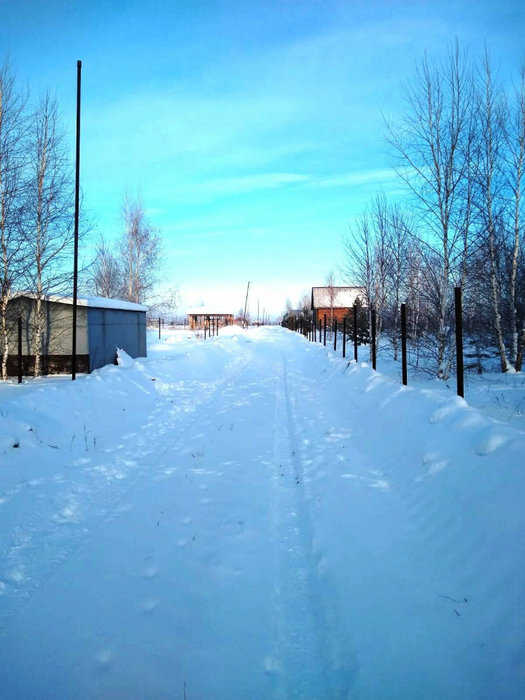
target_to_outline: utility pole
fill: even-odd
[[[246,323],[246,319],[247,307],[249,290],[250,286],[250,282],[248,280],[246,294],[244,311],[243,318],[243,328],[245,328],[247,324]]]
[[[72,380],[76,380],[77,358],[77,301],[78,279],[78,237],[79,215],[79,192],[80,170],[80,119],[81,97],[81,68],[82,64],[80,60],[77,61],[77,102],[76,125],[76,156],[75,179],[75,200],[74,223],[74,263],[73,286],[73,322],[72,333]]]

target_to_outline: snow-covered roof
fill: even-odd
[[[214,306],[202,306],[191,308],[187,310],[187,315],[201,315],[210,316],[229,315],[233,316],[234,314],[231,310],[227,310],[218,308]]]
[[[365,300],[365,287],[355,286],[351,287],[332,287],[331,289],[327,287],[312,287],[312,308],[349,308],[353,306],[358,296],[361,300]],[[330,292],[334,295],[331,300]]]
[[[144,305],[124,300],[90,296],[79,296],[77,298],[77,305],[80,306],[95,308],[103,308],[124,310],[137,311],[148,311],[148,307]],[[73,298],[57,295],[45,295],[44,297],[47,301],[66,304],[73,304]],[[13,295],[12,298],[21,297],[36,299],[37,295],[33,293],[20,292]]]

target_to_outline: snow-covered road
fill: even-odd
[[[523,434],[485,418],[461,401],[401,387],[365,366],[350,365],[297,335],[277,328],[225,333],[218,339],[157,345],[150,358],[106,368],[76,382],[48,386],[2,401],[0,501],[0,689],[4,698],[462,698],[519,698],[525,696],[525,595]]]

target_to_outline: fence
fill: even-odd
[[[219,329],[232,324],[219,316],[206,316],[202,323],[202,328],[197,329],[204,332],[204,339],[220,335],[219,334]],[[158,338],[162,339],[162,333],[165,328],[165,321],[160,316],[158,319],[158,323],[152,323],[150,320],[149,327],[152,328],[157,328],[158,325]],[[198,333],[196,337],[201,337]]]
[[[462,313],[462,298],[461,287],[456,287],[454,297],[457,382],[457,394],[464,398],[463,328]],[[318,322],[292,317],[288,325],[288,329],[300,333],[313,342],[322,343],[326,348],[327,342],[327,332],[328,326],[326,313]],[[407,340],[406,303],[402,303],[400,308],[401,316],[401,346],[402,380],[403,385],[408,385]],[[376,310],[371,308],[369,335],[370,340],[372,365],[373,369],[377,370],[376,319]],[[358,361],[358,347],[360,343],[358,327],[358,304],[353,306],[353,326],[351,334],[354,348],[354,361]],[[346,359],[347,322],[345,317],[342,328],[342,357]],[[337,352],[338,326],[336,319],[330,329],[333,340],[333,351]]]

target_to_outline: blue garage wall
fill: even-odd
[[[117,348],[123,348],[130,357],[146,357],[146,313],[142,311],[134,311],[114,309],[88,307],[88,340],[90,363],[90,371],[114,362]]]

